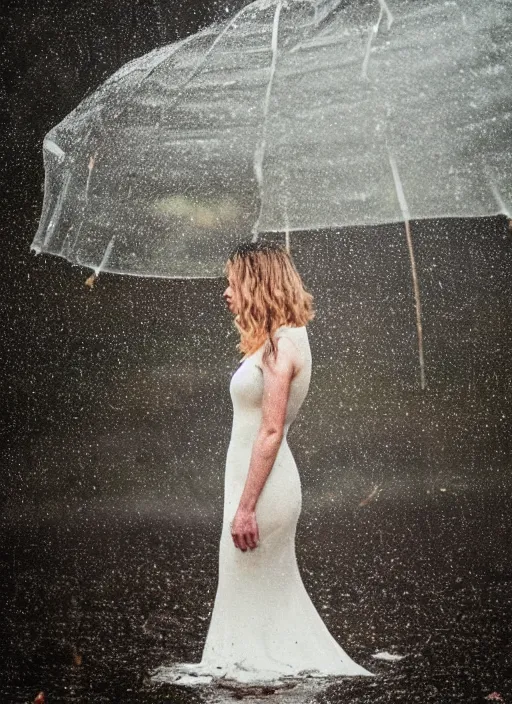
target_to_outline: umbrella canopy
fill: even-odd
[[[267,232],[287,232],[442,217],[508,215],[512,195],[510,70],[511,60],[508,41],[512,28],[511,0],[287,0],[257,0],[223,24],[217,24],[179,42],[164,46],[123,66],[46,135],[44,142],[45,194],[39,229],[30,248],[54,254],[95,270],[143,276],[182,277],[220,277],[228,250],[240,241]]]

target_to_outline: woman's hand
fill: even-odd
[[[250,511],[239,508],[237,511],[231,524],[231,533],[235,546],[245,552],[248,548],[253,549],[257,547],[259,542],[259,533],[255,511]]]

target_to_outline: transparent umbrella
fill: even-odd
[[[414,284],[421,357],[421,329],[419,297],[409,219],[509,214],[512,178],[510,155],[512,112],[510,97],[512,1],[502,0],[256,0],[224,23],[216,24],[183,40],[157,49],[123,66],[46,135],[44,142],[45,192],[40,224],[31,246],[34,251],[51,253],[95,270],[142,276],[177,277],[220,277],[227,252],[240,241],[273,232],[285,233],[288,246],[294,232],[358,225],[405,222]]]

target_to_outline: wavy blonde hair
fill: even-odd
[[[273,338],[274,331],[283,325],[295,327],[304,326],[316,316],[313,307],[313,296],[306,290],[288,251],[281,245],[270,242],[244,242],[236,247],[230,254],[225,266],[224,273],[236,283],[236,291],[239,307],[234,323],[240,334],[240,341],[236,348],[247,357],[265,344],[263,360],[272,352],[275,358],[277,351]]]

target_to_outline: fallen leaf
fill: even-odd
[[[79,666],[82,664],[82,654],[77,651],[76,647],[73,645],[71,646],[72,650],[73,660],[74,665]]]

